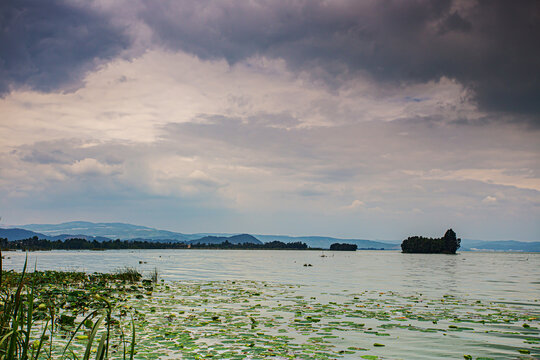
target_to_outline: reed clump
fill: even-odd
[[[131,317],[131,337],[129,342],[121,325],[115,316],[127,316],[125,310],[118,311],[117,301],[106,296],[103,287],[104,281],[113,279],[124,281],[114,275],[96,274],[90,275],[74,272],[65,273],[57,272],[27,272],[27,260],[20,275],[12,271],[2,272],[2,255],[0,250],[0,360],[75,359],[89,360],[91,356],[97,360],[109,359],[113,341],[115,349],[121,344],[122,354],[116,354],[116,358],[133,360],[135,350],[135,323]],[[83,351],[73,349],[74,340],[86,342]],[[96,285],[89,289],[85,289],[89,284]],[[116,334],[120,335],[113,339]]]
[[[138,272],[135,268],[131,267],[123,267],[125,268],[118,269],[116,270],[114,278],[118,280],[124,280],[130,282],[137,282],[141,280],[142,276],[142,274]]]
[[[150,273],[150,279],[153,283],[157,283],[158,282],[159,274],[157,267],[155,267]]]

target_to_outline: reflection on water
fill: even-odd
[[[340,290],[347,289],[352,291],[371,290],[409,292],[422,292],[436,296],[446,293],[475,296],[475,298],[508,301],[535,301],[540,293],[540,253],[487,253],[465,252],[455,255],[423,254],[403,254],[392,251],[363,251],[351,252],[307,251],[225,250],[112,250],[108,251],[57,251],[29,253],[29,264],[37,263],[37,269],[74,270],[93,272],[105,272],[128,266],[137,268],[144,272],[157,268],[162,278],[169,280],[257,280],[308,285],[315,288]],[[5,252],[4,269],[21,269],[26,255],[20,252]],[[308,262],[313,267],[304,267]]]

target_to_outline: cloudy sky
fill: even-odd
[[[401,239],[411,234],[440,235],[450,226],[463,238],[540,240],[540,6],[538,1],[475,0],[288,0],[3,0],[0,7],[0,224],[53,223],[75,220],[127,222],[184,232],[242,232],[301,235],[322,235],[375,239]]]

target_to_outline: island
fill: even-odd
[[[451,254],[455,254],[458,248],[460,247],[461,239],[457,237],[455,232],[451,229],[449,229],[442,238],[431,238],[416,236],[409,237],[401,243],[402,253],[428,253]]]
[[[337,251],[356,251],[358,247],[357,246],[356,244],[338,243],[334,243],[330,245],[330,250]]]

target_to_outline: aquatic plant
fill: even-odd
[[[40,352],[43,341],[40,341],[38,346],[31,346],[29,336],[32,323],[33,305],[33,287],[26,303],[27,305],[25,310],[23,295],[24,275],[26,271],[27,264],[25,260],[23,272],[16,288],[15,292],[3,288],[0,282],[0,296],[1,302],[0,313],[0,359],[29,359],[28,352],[32,348],[31,359],[36,359]],[[2,278],[2,270],[0,265],[0,281]],[[43,333],[42,339],[45,337]]]
[[[156,267],[151,271],[150,275],[150,279],[153,283],[157,283],[159,275],[157,267]]]
[[[125,268],[117,269],[115,273],[116,274],[116,278],[127,281],[131,282],[135,282],[139,281],[142,277],[142,276],[135,268],[129,267],[123,267]]]
[[[449,294],[430,296],[414,292],[410,293],[370,290],[349,290],[315,293],[307,286],[246,280],[224,281],[183,281],[176,283],[155,284],[151,296],[132,297],[126,302],[138,309],[138,357],[145,359],[175,358],[202,359],[381,359],[409,358],[403,354],[419,351],[415,359],[458,358],[468,351],[475,355],[474,359],[486,359],[488,354],[497,354],[496,358],[511,358],[527,350],[534,356],[540,356],[538,324],[536,307],[523,304],[504,304]],[[471,345],[455,348],[454,344],[466,342]]]
[[[39,284],[51,278],[50,276],[39,277],[39,272],[27,273],[27,258],[25,261],[21,275],[10,271],[6,277],[3,271],[1,259],[2,255],[0,250],[0,360],[32,360],[40,358],[41,354],[50,360],[53,356],[53,340],[58,331],[63,331],[67,327],[74,326],[75,317],[60,313],[62,306],[53,299],[46,290],[38,294]],[[71,334],[58,359],[78,359],[89,360],[91,353],[95,350],[95,360],[104,360],[108,358],[111,338],[111,326],[113,322],[112,316],[114,308],[111,302],[99,294],[95,294],[94,299],[103,305],[88,314]],[[120,340],[123,344],[123,359],[133,359],[135,351],[135,324],[132,317],[132,330],[131,343],[127,352],[123,329],[119,327],[122,335]],[[70,346],[75,338],[87,340],[83,356],[78,356]],[[73,279],[81,280],[81,273],[69,273]],[[94,340],[100,334],[99,342],[97,348],[93,349]],[[90,331],[89,335],[77,335],[86,329]],[[55,275],[59,272],[47,272]],[[64,332],[60,337],[67,337]],[[57,288],[55,295],[59,295]],[[101,326],[105,322],[106,327]],[[17,282],[13,280],[18,277]],[[96,323],[92,321],[97,318]],[[41,302],[36,306],[37,301]]]

